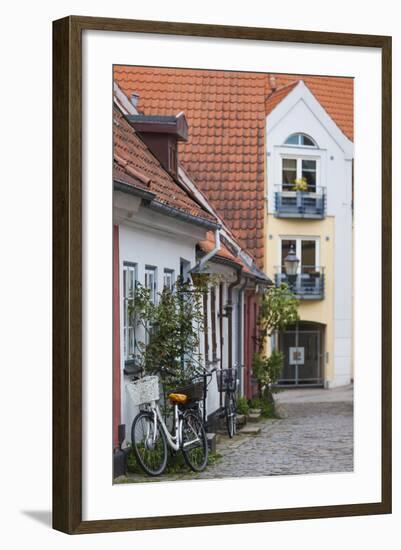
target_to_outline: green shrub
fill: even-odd
[[[269,400],[265,398],[254,398],[249,402],[250,408],[259,409],[261,410],[261,414],[263,418],[279,418],[275,406],[274,400]]]
[[[249,411],[249,407],[250,409],[248,402],[246,398],[242,396],[241,396],[237,398],[237,413],[242,415],[247,415]]]
[[[155,301],[151,290],[138,283],[128,301],[128,313],[131,323],[142,329],[138,332],[135,359],[147,374],[158,374],[164,384],[170,385],[185,383],[196,374],[198,366],[202,359],[199,349],[200,340],[199,335],[203,328],[203,287],[195,287],[188,282],[183,282],[179,277],[174,286],[174,291],[164,288]],[[165,369],[174,375],[167,374]]]
[[[279,418],[279,415],[277,414],[274,401],[263,401],[262,408],[261,406],[262,411],[261,413],[264,418]]]
[[[277,350],[273,350],[268,358],[260,353],[255,353],[253,359],[252,370],[260,385],[262,391],[270,385],[275,383],[280,375],[283,364],[283,354]]]
[[[166,469],[164,473],[167,474],[171,474],[188,473],[189,469],[181,452],[169,455]],[[137,463],[135,455],[132,449],[128,455],[128,471],[135,474],[139,474],[146,475],[138,463]],[[209,452],[208,461],[208,466],[215,464],[221,457],[222,455],[216,452]]]

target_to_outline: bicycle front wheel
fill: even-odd
[[[143,470],[150,476],[158,476],[165,470],[167,463],[167,441],[164,433],[157,419],[155,424],[153,415],[147,412],[140,412],[135,418],[132,425],[131,434],[131,439],[134,452],[137,461]]]
[[[182,421],[182,451],[187,464],[194,472],[200,472],[206,468],[208,460],[208,446],[207,437],[200,414],[191,411],[184,414]]]
[[[230,392],[226,392],[225,399],[225,403],[226,421],[228,434],[231,439],[236,433],[236,405],[235,398],[234,394]]]

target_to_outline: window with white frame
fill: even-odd
[[[294,250],[296,255],[300,261],[298,267],[298,272],[303,274],[315,272],[319,266],[320,248],[319,250],[320,239],[317,237],[282,237],[280,246],[281,266],[281,271],[285,273],[284,261],[292,248]]]
[[[135,350],[136,340],[135,329],[135,321],[131,312],[134,298],[134,294],[137,277],[137,267],[135,263],[124,262],[123,267],[123,333],[124,355],[124,360],[126,361],[134,358]]]
[[[163,278],[163,287],[171,291],[173,290],[174,280],[174,270],[168,269],[164,269]]]
[[[145,266],[145,288],[150,289],[150,297],[153,303],[156,303],[157,293],[157,271],[156,267],[152,266]],[[149,341],[153,331],[152,325],[148,322],[146,325],[145,336],[145,345],[149,344]]]
[[[150,290],[150,296],[153,303],[156,303],[157,287],[157,271],[155,267],[151,266],[146,266],[145,269],[145,288]]]
[[[180,277],[182,282],[188,281],[187,280],[190,274],[191,263],[185,259],[181,258],[180,261]]]
[[[317,147],[317,145],[315,141],[310,137],[305,134],[301,133],[294,133],[296,134],[292,134],[285,140],[285,145],[290,145],[306,147]]]
[[[305,180],[307,184],[307,192],[316,192],[317,180],[317,159],[298,157],[282,157],[282,189],[290,191],[294,189],[295,181]]]

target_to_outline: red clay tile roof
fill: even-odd
[[[263,266],[264,246],[265,196],[265,118],[271,92],[271,75],[263,73],[229,72],[223,71],[114,66],[114,78],[128,98],[134,92],[140,94],[138,108],[149,114],[172,115],[184,110],[189,126],[189,141],[180,145],[180,160],[194,181],[236,236],[242,247],[253,254],[259,266]],[[353,80],[348,78],[303,76],[274,74],[277,89],[302,79],[340,128],[352,139],[353,123]]]
[[[344,77],[325,77],[317,76],[297,75],[275,74],[276,84],[278,88],[292,83],[295,81],[303,80],[315,97],[347,137],[352,141],[354,136],[354,105],[353,101],[354,87],[354,82],[352,78]]]
[[[193,216],[217,223],[216,219],[183,190],[180,186],[161,165],[157,159],[150,151],[118,109],[115,106],[113,115],[114,119],[113,131],[114,143],[114,153],[113,180],[118,181],[155,194],[155,200],[159,202],[170,206]]]
[[[242,247],[253,253],[260,265],[262,263],[264,242],[263,231],[265,210],[263,201],[255,200],[264,194],[264,145],[265,123],[264,107],[265,95],[265,76],[261,74],[233,73],[216,71],[157,69],[131,67],[114,67],[115,79],[123,91],[129,96],[134,92],[140,93],[139,108],[148,114],[173,114],[184,111],[189,124],[189,141],[180,145],[180,160],[191,177],[235,234]]]
[[[286,85],[280,87],[276,89],[269,94],[266,99],[265,106],[265,112],[266,116],[272,112],[275,107],[292,91],[299,82],[298,80],[290,83]]]

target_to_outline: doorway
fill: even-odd
[[[282,372],[276,386],[313,386],[322,387],[324,383],[324,325],[317,323],[301,321],[295,325],[280,333],[278,339],[278,346],[284,357]]]

